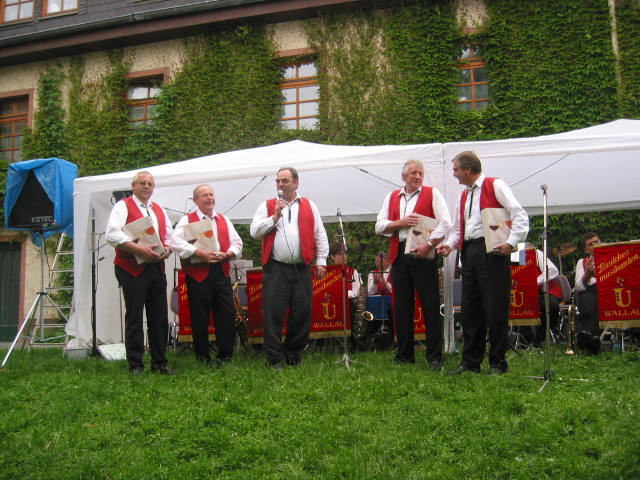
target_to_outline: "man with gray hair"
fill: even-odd
[[[168,245],[173,232],[170,221],[164,209],[158,204],[150,200],[155,187],[154,177],[148,171],[140,171],[133,177],[132,184],[133,195],[117,202],[113,208],[107,223],[105,234],[107,242],[115,248],[115,275],[121,287],[125,302],[125,346],[129,369],[132,374],[140,374],[144,371],[143,356],[145,350],[143,324],[143,312],[146,311],[149,350],[152,358],[152,370],[164,374],[172,374],[165,356],[168,332],[167,284],[164,267],[164,261],[169,255],[171,251]],[[124,226],[140,219],[146,216],[150,217],[153,228],[160,238],[161,245],[140,246],[137,239],[133,240],[122,230]]]
[[[415,291],[423,308],[427,334],[427,343],[426,355],[431,371],[441,371],[443,363],[443,322],[440,311],[438,266],[433,254],[438,244],[448,233],[451,227],[451,219],[443,196],[437,188],[423,185],[424,175],[424,166],[420,160],[410,159],[403,165],[402,178],[405,184],[402,188],[391,192],[387,195],[380,210],[375,227],[376,233],[389,237],[389,258],[394,298],[393,307],[398,345],[395,363],[415,363],[414,327]],[[421,220],[421,216],[437,221],[437,225],[430,235],[429,241],[405,253],[406,242],[413,229]]]

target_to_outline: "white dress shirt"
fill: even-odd
[[[250,228],[250,233],[252,237],[259,240],[266,236],[272,229],[276,227],[275,239],[271,256],[277,261],[290,264],[303,262],[301,254],[298,223],[299,203],[300,196],[297,197],[283,209],[281,218],[275,224],[272,216],[268,216],[266,201],[261,203],[255,213]],[[316,205],[313,201],[309,200],[314,217],[315,258],[317,265],[326,266],[326,259],[329,252],[329,246],[326,232]]]
[[[577,262],[575,273],[575,290],[579,292],[584,292],[588,286],[596,285],[596,277],[594,274],[589,280],[588,285],[584,285],[583,279],[585,272],[584,261],[585,261],[584,257]]]
[[[105,238],[108,243],[115,248],[122,244],[130,241],[130,237],[125,234],[121,229],[127,224],[128,210],[125,200],[121,200],[116,203],[111,212],[105,230]],[[150,205],[155,202],[149,201],[145,209],[145,204],[134,195],[132,197],[143,216],[149,215],[151,219],[156,232],[160,233],[157,218],[155,212]],[[161,207],[165,217],[166,231],[167,238],[164,241],[168,243],[173,233],[172,225],[170,220],[167,215],[165,210]]]
[[[493,185],[497,200],[509,214],[512,224],[507,243],[514,247],[525,240],[529,227],[529,220],[525,210],[517,200],[509,187],[503,180],[496,178]],[[480,204],[482,185],[486,177],[482,173],[472,187],[467,187],[468,193],[465,205],[465,219],[464,240],[478,239],[484,237]],[[452,248],[457,248],[459,238],[460,222],[460,205],[462,194],[461,192],[455,213],[454,227],[445,243]],[[471,202],[471,194],[473,190],[473,202]]]
[[[238,259],[241,255],[243,246],[243,242],[228,217],[221,214],[216,214],[215,209],[210,216],[205,215],[200,209],[196,209],[199,220],[211,220],[212,228],[216,239],[219,239],[215,218],[220,215],[224,218],[228,229],[230,245],[228,251],[233,252]],[[186,259],[192,256],[197,250],[195,246],[187,241],[185,235],[184,226],[189,223],[188,215],[184,215],[179,221],[176,226],[175,231],[171,239],[170,247],[175,251],[181,259]]]
[[[431,238],[445,238],[452,226],[451,218],[444,197],[438,189],[434,187],[432,190],[432,207],[434,212],[435,218],[439,223],[435,230],[431,234]],[[404,186],[400,191],[399,220],[413,213],[421,188],[410,194],[406,193]],[[393,191],[386,195],[381,209],[378,214],[375,229],[376,233],[390,237],[396,232],[387,233],[383,233],[388,226],[393,221],[388,218],[389,204]],[[409,227],[398,230],[399,237],[399,241],[402,242],[406,240]]]
[[[545,267],[545,262],[544,253],[540,250],[536,248],[536,257],[538,269],[542,272],[537,278],[537,284],[540,289],[543,286],[545,281],[545,275],[544,271]],[[559,275],[559,271],[555,265],[547,257],[546,262],[548,269],[548,280],[550,281],[555,278]]]
[[[367,284],[367,290],[369,295],[380,295],[380,292],[378,290],[378,284],[375,280],[373,271],[368,275]],[[382,274],[383,278],[384,285],[388,292],[392,292],[392,284],[389,280],[390,271],[387,271]]]

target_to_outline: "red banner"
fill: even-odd
[[[329,265],[325,276],[321,279],[313,278],[312,285],[313,294],[312,305],[312,315],[311,338],[319,338],[331,336],[331,332],[344,331],[343,318],[343,297],[340,293],[342,289],[342,267],[338,265]],[[248,336],[252,342],[261,342],[263,335],[262,286],[262,269],[247,270],[247,288]],[[347,326],[347,334],[350,334],[350,303],[346,294],[351,285],[347,283],[345,287]],[[286,318],[282,334],[286,334],[287,320]]]
[[[511,286],[510,303],[509,326],[534,326],[540,324],[539,300],[537,281],[538,272],[536,254],[535,249],[526,249],[526,261],[525,265],[511,265]]]
[[[624,242],[612,244],[604,244],[594,248],[594,256],[596,268],[597,291],[600,327],[627,328],[640,326],[640,242]]]

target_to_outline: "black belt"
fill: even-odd
[[[288,267],[301,267],[308,266],[304,263],[287,263],[279,261],[273,258],[272,258],[268,261],[271,262],[272,262],[276,264]]]
[[[477,244],[482,242],[483,243],[485,242],[485,238],[483,237],[479,237],[481,238],[477,238],[468,240],[464,240],[463,245],[470,245]]]

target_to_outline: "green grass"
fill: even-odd
[[[361,361],[348,371],[340,361],[340,351],[308,354],[300,367],[276,371],[264,367],[264,358],[238,353],[231,365],[215,371],[197,365],[191,352],[170,353],[170,360],[180,373],[169,377],[148,372],[136,377],[128,374],[125,363],[91,358],[80,360],[65,358],[58,349],[14,351],[0,377],[0,479],[385,479],[640,479],[640,352],[631,352],[569,357],[558,346],[550,357],[555,376],[540,394],[541,380],[527,377],[544,374],[544,356],[537,350],[509,354],[510,373],[496,377],[469,373],[457,376],[429,372],[422,354],[417,365],[392,365],[393,351],[353,354],[351,359]],[[459,356],[448,356],[445,371],[457,367]]]

